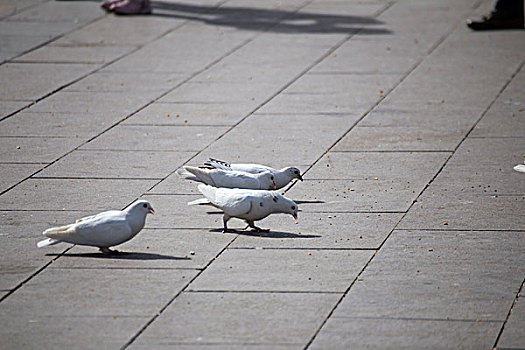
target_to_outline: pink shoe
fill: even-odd
[[[147,14],[151,14],[152,10],[149,0],[124,0],[110,6],[110,11],[112,11],[116,14],[121,15],[132,15]]]
[[[110,8],[114,5],[115,5],[119,2],[124,1],[122,0],[106,0],[102,2],[101,7],[102,8],[107,11],[110,12],[111,10]]]

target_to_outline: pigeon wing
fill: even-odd
[[[99,215],[89,220],[81,221],[74,226],[75,232],[69,235],[59,238],[63,241],[76,244],[89,245],[101,247],[108,247],[119,244],[131,238],[133,235],[131,227],[127,221],[124,213],[120,212],[116,212],[119,214],[107,215]]]
[[[251,190],[217,188],[204,185],[199,185],[198,188],[201,193],[216,207],[222,210],[230,216],[236,216],[244,214],[250,211],[252,198],[250,191]]]

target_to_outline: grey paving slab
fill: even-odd
[[[101,9],[90,2],[81,1],[65,2],[53,2],[49,1],[27,9],[9,18],[10,21],[24,21],[47,22],[61,22],[84,23],[103,16],[105,14]]]
[[[223,126],[228,125],[232,126],[238,122],[248,114],[249,110],[247,110],[246,105],[225,103],[220,102],[214,103],[202,103],[198,102],[178,103],[162,103],[153,103],[122,123],[124,124],[147,125],[212,125]]]
[[[42,232],[46,229],[55,226],[65,225],[73,222],[78,218],[94,214],[96,214],[92,211],[32,211],[23,210],[19,211],[0,211],[0,220],[1,224],[0,228],[1,236],[14,241],[19,238],[35,240],[30,245],[32,251],[37,242],[42,239]]]
[[[54,161],[73,149],[79,146],[84,142],[82,139],[70,138],[33,137],[0,137],[0,143],[1,147],[4,151],[0,159],[3,162],[47,163]]]
[[[299,248],[322,249],[341,249],[345,248],[376,249],[393,229],[403,214],[384,213],[380,214],[346,213],[331,214],[327,213],[299,213],[299,219],[296,221],[285,216],[271,216],[260,223],[263,228],[271,228],[270,233],[257,233],[249,231],[242,231],[231,247],[234,248]]]
[[[525,100],[521,93],[525,86],[525,71],[521,70],[510,83],[502,94],[476,126],[472,132],[472,137],[522,137],[525,133],[523,121],[525,117]]]
[[[99,211],[124,208],[154,184],[157,180],[123,180],[117,179],[107,180],[85,179],[29,179],[6,193],[0,196],[0,210],[82,210]]]
[[[1,101],[0,106],[0,118],[3,118],[11,114],[32,103],[32,101],[28,100],[26,101]]]
[[[100,46],[95,49],[92,47],[85,45],[56,45],[50,44],[27,53],[15,59],[14,62],[20,61],[29,62],[44,62],[67,63],[101,64],[110,62],[122,56],[133,49],[133,47],[119,46]]]
[[[500,348],[518,348],[523,347],[523,344],[525,344],[525,336],[523,333],[523,329],[525,322],[525,303],[521,294],[513,308],[507,323],[504,328],[501,336],[497,345],[499,349]]]
[[[491,348],[499,330],[500,323],[490,322],[461,322],[441,320],[416,320],[404,319],[364,318],[358,319],[332,317],[327,322],[312,344],[310,349],[344,349],[355,348],[410,349],[435,348],[444,349],[470,349]]]
[[[357,118],[356,116],[340,115],[294,115],[287,114],[268,115],[258,114],[247,119],[229,133],[227,137],[221,139],[207,149],[207,154],[215,158],[241,162],[248,160],[270,165],[280,160],[275,166],[283,167],[292,164],[296,166],[311,164],[329,148],[344,132],[346,128],[351,126]]]
[[[64,91],[68,91],[83,92],[87,91],[108,92],[129,92],[154,91],[160,94],[179,84],[186,76],[182,74],[170,73],[162,73],[118,72],[105,72],[94,73],[78,82],[64,89]]]
[[[177,349],[214,349],[218,350],[245,349],[254,349],[261,350],[266,349],[270,350],[275,349],[279,350],[292,349],[301,349],[303,348],[302,344],[290,344],[292,343],[284,344],[251,344],[241,343],[237,344],[227,343],[223,343],[201,344],[193,343],[191,344],[176,344]],[[151,345],[147,343],[142,344],[133,344],[128,348],[133,349],[147,349],[151,348]],[[172,348],[175,344],[168,343],[164,344],[160,344],[156,343],[155,346],[156,349],[165,349]]]
[[[525,221],[520,213],[523,211],[524,195],[497,196],[493,195],[476,195],[448,196],[440,194],[424,194],[411,209],[399,224],[399,228],[409,229],[416,228],[443,230],[525,230]]]
[[[49,247],[46,251],[37,249],[36,242],[44,238],[40,232],[27,232],[27,234],[32,233],[34,237],[28,238],[23,238],[15,237],[5,234],[2,226],[2,233],[0,236],[0,241],[2,245],[0,261],[0,290],[8,291],[13,289],[30,277],[60,254],[72,245],[67,244]]]
[[[71,269],[63,268],[48,268],[30,280],[20,289],[3,301],[0,307],[1,313],[15,317],[37,315],[41,317],[46,316],[54,316],[58,318],[73,315],[77,317],[88,316],[110,317],[151,316],[160,310],[197,272],[196,270],[158,269],[131,269],[119,268],[107,269],[75,268]]]
[[[37,5],[37,4],[42,2],[45,0],[3,0],[2,12],[0,12],[0,18],[4,18],[12,15],[24,10],[25,9],[29,7]]]
[[[104,113],[102,112],[94,113],[45,112],[33,112],[31,108],[26,111],[20,112],[0,122],[0,136],[13,136],[26,137],[30,136],[49,137],[61,137],[78,138],[82,140],[86,140],[102,132],[112,125],[123,119],[123,116],[116,113]]]
[[[2,176],[0,179],[0,193],[15,185],[22,180],[30,176],[37,171],[41,169],[45,165],[33,164],[0,164],[0,169]]]
[[[17,38],[19,42],[32,41],[32,38],[39,39],[41,44],[42,44],[62,34],[75,28],[79,24],[72,22],[65,22],[53,23],[37,21],[32,21],[14,20],[10,19],[10,20],[0,22],[0,30],[3,36]],[[7,50],[10,51],[9,48],[2,48]],[[21,53],[23,51],[15,50]]]
[[[329,152],[307,172],[307,178],[312,179],[332,180],[343,179],[351,180],[352,179],[382,180],[386,179],[403,178],[411,179],[407,178],[407,172],[410,177],[431,178],[440,168],[449,156],[449,152],[427,152],[423,153],[415,152]]]
[[[359,250],[317,250],[313,251],[303,250],[246,249],[227,249],[188,287],[188,291],[264,291],[297,292],[344,292],[350,285],[374,253],[373,251]]]
[[[52,267],[69,268],[149,268],[170,269],[176,268],[183,269],[204,269],[208,263],[217,256],[236,235],[232,234],[211,233],[207,230],[161,229],[143,229],[135,238],[114,248],[127,254],[122,255],[106,256],[93,247],[76,246],[54,263]]]
[[[332,317],[361,318],[385,318],[454,320],[483,321],[503,321],[522,283],[523,271],[521,243],[525,238],[522,232],[483,232],[479,231],[459,232],[415,231],[395,231],[363,273],[334,313]],[[500,259],[504,254],[505,260]]]
[[[202,344],[213,344],[219,346],[247,347],[259,345],[263,347],[284,346],[290,348],[306,345],[307,340],[314,334],[339,298],[339,294],[277,293],[183,293],[132,345],[137,347],[149,345],[155,347],[165,345],[177,346],[184,345],[200,346]]]
[[[212,207],[202,206],[188,206],[187,202],[203,197],[199,194],[189,195],[162,195],[148,194],[142,197],[150,202],[154,208],[158,208],[155,214],[147,220],[146,227],[149,228],[189,229],[205,229],[222,231],[222,212]],[[245,227],[239,221],[238,226],[241,228]],[[232,220],[232,228],[236,227]]]
[[[53,95],[32,106],[26,111],[37,112],[66,113],[75,113],[82,114],[87,117],[93,115],[97,115],[96,117],[104,116],[112,119],[118,117],[122,119],[126,116],[142,107],[157,97],[159,93],[154,91],[118,92],[62,92]]]
[[[64,157],[37,175],[37,177],[61,177],[84,178],[110,178],[161,179],[165,177],[184,163],[193,154],[189,152],[144,152],[122,151],[97,151],[77,150]]]
[[[20,348],[31,349],[52,348],[56,349],[81,347],[85,349],[113,349],[121,347],[137,332],[141,329],[142,325],[148,321],[150,317],[105,317],[93,316],[79,317],[75,315],[66,315],[59,317],[51,316],[29,315],[18,316],[13,315],[8,318],[4,317],[0,318],[2,328],[0,336],[4,339],[3,347],[12,348]]]
[[[96,65],[82,64],[66,64],[11,63],[4,65],[0,74],[0,95],[2,100],[35,100],[40,98],[96,69]],[[10,82],[16,80],[18,84],[10,84]]]
[[[83,146],[82,149],[105,150],[152,151],[164,151],[179,152],[200,151],[209,144],[214,141],[226,131],[228,127],[214,126],[151,126],[119,125],[98,137],[89,143]]]

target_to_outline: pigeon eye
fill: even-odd
[[[300,173],[297,171],[293,172],[298,175]]]
[[[297,208],[294,206],[292,206],[291,209],[294,210]]]
[[[145,208],[147,208],[148,207],[146,203],[144,203],[143,206]]]
[[[271,180],[274,180],[274,176],[271,176]]]

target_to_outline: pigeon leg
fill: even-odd
[[[112,250],[107,247],[100,247],[99,250],[100,251],[104,254],[115,254],[113,255],[123,254],[120,251],[116,250]]]
[[[268,232],[271,230],[269,229],[263,229],[259,227],[255,226],[254,221],[248,221],[248,220],[246,221],[249,227],[253,228],[255,232]]]
[[[228,229],[227,226],[227,222],[229,219],[229,217],[224,216],[223,219],[223,223],[224,227],[223,229],[223,233],[236,233],[237,231],[232,229]]]

